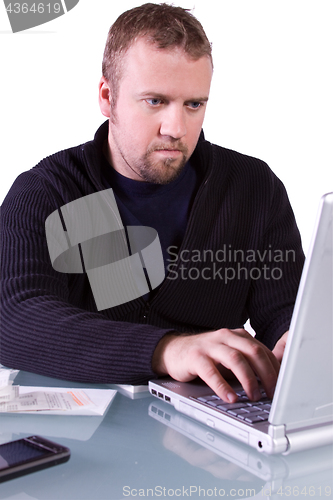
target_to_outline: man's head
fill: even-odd
[[[199,22],[187,10],[167,5],[147,4],[122,14],[110,29],[103,62],[103,76],[100,83],[100,105],[102,113],[109,118],[108,157],[114,168],[123,175],[133,179],[162,184],[168,183],[178,176],[186,162],[192,154],[199,138],[209,93],[212,74],[211,47]]]
[[[113,108],[116,103],[122,71],[124,57],[129,48],[140,38],[144,38],[157,48],[162,49],[182,48],[187,55],[194,60],[207,56],[212,60],[211,46],[201,24],[188,10],[166,4],[158,4],[148,3],[122,13],[110,28],[107,39],[102,64],[102,74],[109,84],[112,91],[111,104]]]

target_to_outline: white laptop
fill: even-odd
[[[206,449],[223,459],[218,463],[211,455],[209,462],[215,464],[220,463],[229,472],[228,465],[223,460],[230,462],[239,468],[238,475],[244,477],[242,471],[249,473],[266,482],[264,489],[273,493],[277,491],[286,491],[287,485],[295,486],[295,478],[300,489],[304,491],[304,477],[307,485],[322,484],[331,484],[333,458],[331,445],[325,446],[287,455],[267,455],[239,442],[196,421],[177,411],[171,406],[160,400],[156,400],[149,405],[148,415],[174,431],[173,433],[168,432],[167,439],[163,438],[165,446],[176,453],[180,448],[178,443],[184,443],[186,449],[190,450],[188,456],[185,450],[181,458],[190,459],[194,449],[196,457],[204,456],[202,463],[206,464],[207,455],[198,453],[199,447]],[[187,446],[185,441],[180,439],[179,432],[187,439],[197,443],[198,447]],[[200,467],[200,458],[195,464]],[[259,494],[257,498],[263,498]]]
[[[260,402],[250,402],[241,387],[235,389],[240,399],[235,403],[226,403],[219,399],[208,386],[198,379],[192,382],[182,383],[168,377],[149,381],[149,389],[151,394],[171,404],[179,411],[209,426],[268,454],[282,453],[286,454],[331,443],[333,442],[333,371],[332,367],[333,351],[333,247],[333,192],[323,196],[321,200],[314,233],[304,267],[296,300],[286,347],[273,400],[271,402],[264,396]]]

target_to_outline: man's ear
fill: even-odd
[[[99,103],[100,109],[102,113],[105,117],[110,118],[111,96],[111,91],[109,85],[104,77],[102,77],[99,83]]]

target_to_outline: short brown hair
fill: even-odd
[[[195,60],[207,55],[212,61],[212,53],[211,46],[201,24],[188,10],[163,3],[159,4],[148,3],[127,11],[120,15],[109,31],[104,53],[102,67],[102,74],[112,88],[112,103],[114,107],[118,93],[119,83],[121,76],[121,63],[124,55],[137,39],[145,38],[160,49],[166,49],[174,47],[182,47],[187,55]]]

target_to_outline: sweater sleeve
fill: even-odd
[[[258,268],[260,265],[262,279],[252,281],[249,299],[249,314],[252,326],[256,333],[256,337],[272,350],[278,340],[289,328],[299,283],[304,263],[304,254],[302,249],[301,240],[294,216],[284,185],[274,174],[272,180],[273,186],[270,206],[266,209],[264,229],[261,241],[261,247],[258,252],[260,262]]]
[[[52,268],[48,252],[45,231],[45,220],[54,209],[43,186],[43,180],[31,171],[20,176],[14,183],[3,204],[1,212],[1,305],[0,362],[6,366],[57,378],[90,383],[143,383],[155,375],[151,368],[151,359],[157,343],[169,330],[158,328],[145,324],[139,324],[112,320],[101,313],[89,311],[82,307],[71,290],[75,289],[75,276],[57,272]]]

